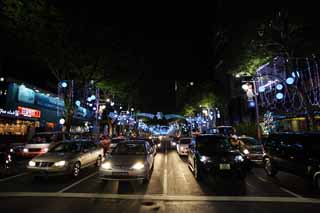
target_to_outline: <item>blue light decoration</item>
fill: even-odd
[[[76,106],[80,107],[81,103],[78,99],[75,103],[76,105]]]
[[[265,92],[265,87],[264,86],[260,86],[258,89],[258,90],[260,93]]]
[[[91,100],[95,100],[96,98],[96,96],[95,95],[91,95],[90,99],[91,97]]]
[[[61,87],[66,88],[68,86],[67,82],[63,81],[62,83],[61,81]]]
[[[289,85],[292,85],[294,82],[294,78],[293,77],[289,77],[286,79],[286,83]]]
[[[249,102],[248,100],[248,107],[250,108],[254,108],[256,105],[254,101],[250,100]]]
[[[93,101],[92,100],[91,97],[88,97],[87,100],[89,102]]]
[[[276,98],[279,100],[283,99],[284,97],[283,93],[280,92],[276,94]]]
[[[291,74],[293,78],[296,78],[295,72],[292,72]],[[296,71],[298,79],[300,76],[300,75],[299,71]]]
[[[276,87],[277,90],[282,90],[283,89],[283,85],[281,84],[277,84]]]

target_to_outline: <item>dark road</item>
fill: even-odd
[[[166,152],[159,152],[156,156],[154,170],[149,184],[144,185],[137,181],[127,181],[123,182],[115,181],[100,181],[96,168],[89,168],[83,171],[79,178],[73,179],[66,177],[53,177],[46,179],[35,179],[27,173],[23,173],[4,179],[0,179],[0,208],[2,212],[26,210],[36,212],[49,208],[51,212],[62,212],[67,209],[74,211],[86,212],[88,211],[99,212],[106,209],[117,212],[123,212],[123,205],[129,206],[131,212],[137,212],[153,210],[171,212],[181,211],[188,212],[195,212],[197,208],[204,212],[209,211],[226,212],[241,212],[249,210],[256,212],[266,210],[270,212],[276,207],[277,212],[293,210],[299,212],[320,209],[320,196],[313,192],[310,186],[301,178],[281,172],[277,178],[268,178],[262,168],[254,168],[245,181],[237,181],[228,179],[215,182],[209,179],[205,179],[199,183],[195,179],[187,164],[187,159],[178,155],[173,149]],[[94,203],[94,208],[89,208],[92,203]],[[32,205],[26,204],[35,203]]]

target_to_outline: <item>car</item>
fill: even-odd
[[[187,137],[182,137],[184,138],[180,138],[177,142],[176,148],[177,152],[179,155],[180,156],[185,155],[183,156],[187,156],[189,151],[189,145],[191,142],[191,138]]]
[[[99,146],[92,141],[84,140],[73,140],[69,141],[65,140],[56,144],[45,153],[41,155],[35,157],[28,162],[27,169],[30,173],[36,177],[39,176],[48,176],[65,175],[69,175],[73,177],[77,177],[82,169],[89,166],[94,165],[99,168],[103,159],[103,148]]]
[[[153,151],[154,157],[157,153],[157,145],[153,139],[148,137],[145,137],[139,136],[137,137],[129,140],[140,140],[147,141],[152,148],[153,148]]]
[[[139,140],[127,140],[119,143],[106,158],[100,168],[100,178],[103,180],[142,180],[143,183],[148,183],[151,177],[154,165],[154,158],[153,149],[147,141]]]
[[[146,140],[150,145],[152,147],[154,156],[156,156],[157,152],[157,145],[154,141],[154,140],[146,138],[142,140]]]
[[[37,133],[32,137],[33,138],[24,145],[22,156],[24,157],[31,158],[36,156],[42,154],[46,153],[48,150],[58,142],[62,140],[63,140],[64,134],[61,132],[39,132],[41,133]]]
[[[164,147],[161,141],[157,138],[153,138],[153,141],[156,147],[156,150],[159,151],[163,150]]]
[[[246,168],[244,161],[245,161],[243,154],[237,150],[234,150],[231,145],[230,138],[226,136],[222,135],[210,134],[204,134],[194,137],[190,145],[189,144],[190,151],[188,155],[188,163],[189,167],[197,180],[201,180],[205,176],[210,176],[214,178],[225,177],[230,177],[237,178],[241,180],[245,178],[247,173]]]
[[[111,141],[109,148],[109,151],[108,149],[107,153],[111,153],[114,148],[116,147],[119,142],[121,142],[125,141],[125,138],[123,137],[114,137],[116,138],[112,138]]]
[[[176,149],[179,138],[180,137],[173,137],[171,138],[170,147],[172,149]]]
[[[265,155],[263,145],[259,141],[252,137],[245,136],[241,136],[237,138],[244,143],[244,147],[241,149],[240,150],[246,157],[250,162],[251,163],[258,165],[262,165],[264,156]]]
[[[216,129],[217,129],[219,134],[222,134],[227,136],[234,135],[236,133],[236,129],[234,127],[230,126],[217,126]]]
[[[276,133],[269,135],[266,141],[264,146],[266,154],[264,158],[264,168],[268,176],[274,176],[280,171],[287,172],[305,178],[311,182],[317,191],[320,192],[320,142],[319,144],[320,137],[320,133],[291,133],[287,132],[285,133]]]

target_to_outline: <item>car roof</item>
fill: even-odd
[[[196,136],[197,137],[209,137],[207,136],[216,137],[222,137],[227,138],[229,137],[223,134],[201,134]]]
[[[190,139],[191,141],[192,137],[182,137],[180,138],[179,139],[179,140],[186,139]]]
[[[215,128],[233,128],[233,126],[218,126]]]
[[[143,144],[149,142],[145,140],[141,140],[140,139],[136,140],[125,140],[120,143],[132,143]]]
[[[51,135],[56,134],[61,134],[64,132],[58,131],[54,132],[39,132],[35,133],[35,136],[40,135],[48,135],[53,134]]]

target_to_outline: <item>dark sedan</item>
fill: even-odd
[[[211,135],[200,135],[195,138],[193,138],[191,143],[189,146],[190,151],[188,155],[188,161],[190,169],[193,171],[195,178],[199,180],[205,175],[209,175],[213,177],[219,177],[224,176],[234,177],[242,179],[246,178],[246,171],[244,155],[237,150],[233,150],[229,138],[225,136],[221,135]]]

